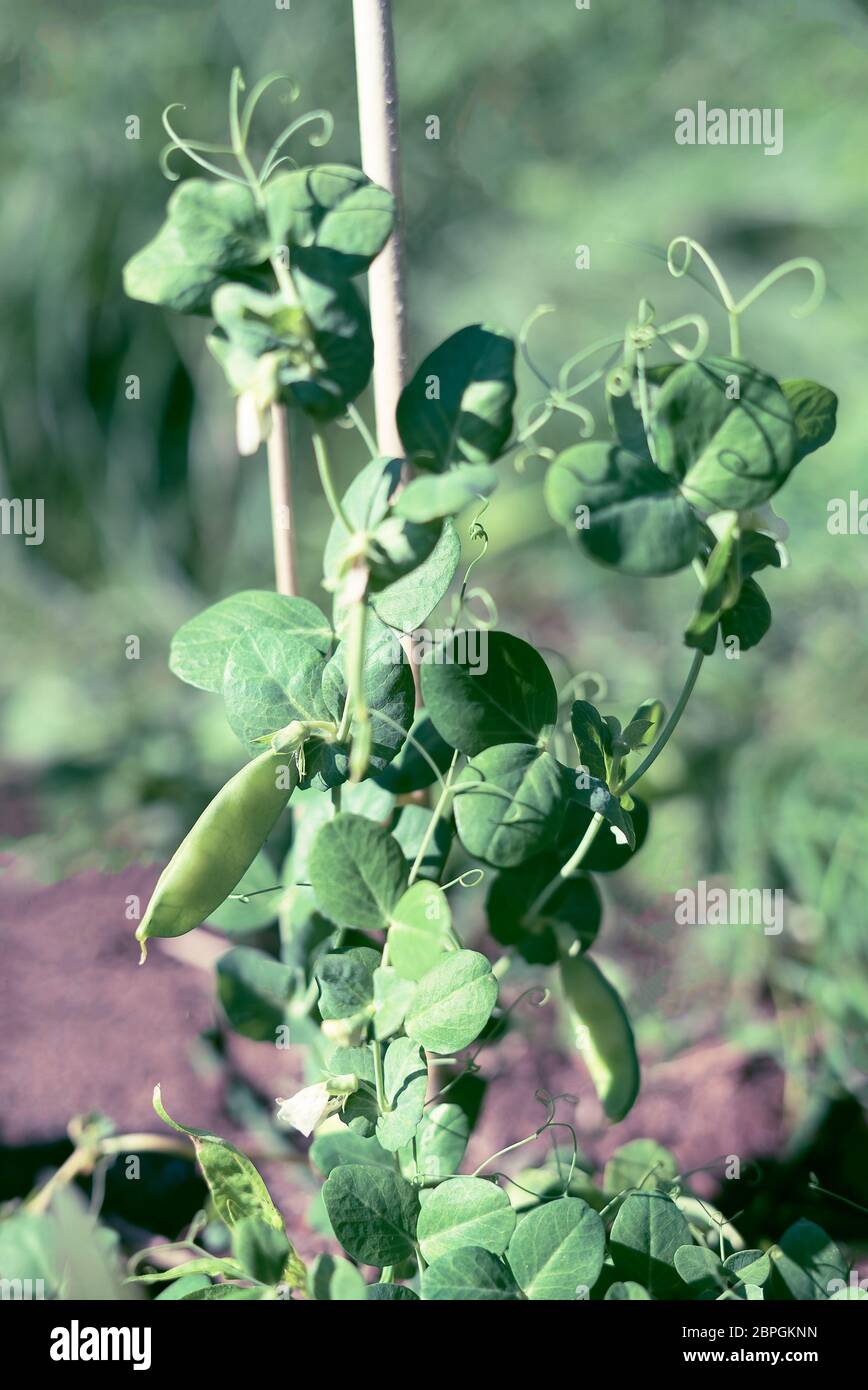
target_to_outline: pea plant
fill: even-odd
[[[178,183],[161,230],[125,267],[127,293],[150,304],[212,320],[207,344],[237,401],[240,447],[252,453],[289,409],[301,416],[332,518],[322,557],[330,610],[298,594],[249,589],[218,602],[179,629],[169,659],[178,678],[220,698],[247,761],[208,805],[163,872],[136,933],[144,962],[149,943],[210,923],[237,932],[279,921],[279,954],[241,944],[217,964],[218,994],[229,1025],[250,1039],[306,1046],[309,1085],[279,1103],[278,1120],[312,1139],[310,1162],[323,1179],[324,1224],[346,1253],[304,1263],[254,1164],[220,1137],[176,1123],[156,1093],[157,1115],[191,1139],[232,1247],[225,1258],[186,1242],[187,1262],[139,1276],[187,1299],[305,1297],[321,1300],[826,1297],[848,1271],[834,1245],[809,1222],[792,1227],[772,1251],[746,1250],[735,1228],[691,1194],[672,1157],[648,1140],[624,1145],[597,1180],[551,1096],[533,1135],[518,1135],[503,1153],[547,1137],[558,1141],[541,1165],[510,1178],[492,1168],[500,1153],[463,1172],[472,1123],[458,1086],[507,1028],[519,998],[504,998],[507,973],[517,961],[539,973],[538,1001],[554,998],[610,1124],[624,1119],[640,1089],[639,1059],[624,1002],[591,953],[604,916],[597,878],[626,866],[648,835],[649,811],[638,790],[681,719],[703,662],[718,649],[736,657],[762,640],[772,616],[755,574],[785,558],[769,503],[801,460],[832,437],[836,400],[812,381],[777,380],[742,354],[742,313],[786,272],[804,268],[822,294],[822,271],[812,262],[788,262],[737,303],[711,256],[686,236],[672,242],[668,266],[678,276],[699,256],[720,292],[730,325],[729,356],[712,353],[707,322],[694,314],[660,323],[646,300],[627,329],[574,355],[551,383],[529,352],[530,321],[517,344],[546,393],[514,424],[516,342],[504,331],[479,323],[459,329],[426,356],[400,392],[394,421],[403,457],[381,452],[355,402],[369,381],[374,357],[368,310],[355,285],[394,234],[396,199],[357,169],[331,163],[297,168],[282,151],[308,117],[289,123],[258,166],[251,155],[253,114],[272,77],[245,93],[239,73],[232,80],[228,145],[182,138],[168,117],[167,172],[180,151],[211,174]],[[469,576],[489,544],[482,517],[498,478],[497,461],[533,454],[546,459],[545,501],[582,555],[631,576],[663,576],[694,566],[700,597],[683,635],[693,663],[669,717],[655,697],[628,714],[598,711],[581,684],[559,694],[542,654],[528,641],[468,615]],[[331,471],[328,427],[349,421],[367,458],[342,496]],[[273,868],[264,843],[289,807],[293,835],[282,873]],[[582,394],[601,386],[613,438],[601,440]],[[557,412],[579,440],[556,454],[540,434]],[[472,505],[471,562],[462,574],[456,516]],[[460,576],[446,621],[435,634],[421,630]]]

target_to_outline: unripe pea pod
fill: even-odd
[[[623,1120],[639,1094],[640,1070],[632,1028],[620,996],[591,958],[584,956],[562,957],[560,963],[561,978],[577,1043],[591,1075],[594,1086],[608,1118],[613,1122]]]
[[[160,876],[144,916],[135,934],[142,946],[140,964],[145,962],[149,937],[179,937],[199,925],[229,896],[253,861],[286,804],[299,778],[294,760],[285,753],[269,749],[244,766],[221,789],[195,823]]]

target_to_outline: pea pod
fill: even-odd
[[[632,1028],[621,998],[591,957],[584,956],[562,957],[560,964],[562,983],[577,1042],[607,1116],[613,1122],[623,1120],[635,1101],[639,1091],[640,1071]]]
[[[140,963],[145,963],[148,938],[181,936],[199,925],[227,898],[251,864],[285,806],[298,779],[295,763],[286,753],[268,750],[249,762],[227,782],[202,813],[162,873],[135,936],[142,946]]]

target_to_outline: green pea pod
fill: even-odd
[[[135,937],[142,944],[140,963],[145,963],[148,937],[173,937],[183,935],[199,925],[228,897],[251,864],[288,801],[299,777],[293,758],[269,749],[248,763],[228,781],[204,811],[176,851],[160,877]]]
[[[614,1123],[622,1120],[635,1102],[640,1086],[640,1069],[631,1025],[620,996],[589,956],[561,957],[560,967],[562,982],[577,1044],[586,1063],[599,1098],[609,1119]]]

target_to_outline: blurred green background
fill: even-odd
[[[809,288],[805,276],[779,285],[746,316],[744,353],[778,376],[815,376],[840,394],[839,430],[832,444],[798,471],[778,502],[791,528],[791,567],[766,585],[776,618],[769,638],[738,662],[711,659],[676,744],[653,775],[654,829],[647,849],[618,883],[610,941],[625,951],[673,938],[672,891],[701,877],[787,890],[787,929],[780,939],[749,929],[693,929],[671,950],[671,971],[690,973],[677,1033],[660,1021],[653,995],[636,994],[642,1041],[676,1047],[706,1029],[710,999],[723,1010],[733,1039],[780,1055],[805,1099],[813,1076],[861,1087],[868,1002],[865,834],[868,540],[827,534],[827,501],[860,487],[863,470],[868,118],[864,97],[868,6],[855,0],[731,0],[717,7],[683,0],[594,0],[586,11],[567,0],[396,0],[413,361],[465,322],[494,320],[514,332],[539,303],[558,306],[534,331],[533,347],[546,373],[594,338],[620,332],[645,294],[663,318],[692,309],[709,316],[717,349],[726,350],[724,316],[701,283],[672,279],[653,253],[684,232],[706,244],[740,294],[786,257],[816,255],[828,271],[827,301],[811,320],[790,316]],[[0,263],[2,396],[0,486],[3,496],[46,498],[46,537],[41,548],[7,536],[0,545],[0,704],[5,802],[2,842],[44,877],[164,858],[239,757],[216,700],[175,682],[165,664],[172,630],[208,603],[237,589],[272,584],[265,459],[236,457],[232,406],[199,322],[182,320],[123,297],[121,265],[158,227],[170,188],[158,170],[163,107],[181,101],[180,130],[207,139],[223,138],[230,68],[239,63],[249,79],[284,69],[303,86],[298,109],[331,108],[337,132],[321,159],[358,161],[350,0],[292,0],[289,10],[234,0],[117,4],[52,0],[26,7],[5,2],[0,41],[0,105],[5,253]],[[573,554],[542,508],[540,461],[518,472],[510,459],[485,521],[492,547],[473,577],[496,596],[503,624],[547,647],[558,679],[585,668],[602,673],[619,714],[651,694],[673,701],[689,661],[680,636],[695,595],[692,574],[645,583],[609,574]],[[674,144],[674,111],[697,103],[784,109],[784,153],[773,159],[756,147],[690,148]],[[324,603],[319,563],[326,518],[304,429],[294,426],[303,593]],[[357,436],[331,430],[342,479],[365,461]],[[256,116],[266,141],[285,115],[275,88]],[[528,406],[540,390],[525,370],[519,399]],[[127,375],[141,378],[141,399],[125,399]],[[126,659],[127,636],[141,638],[141,659]],[[590,247],[590,269],[575,268],[577,245]],[[140,117],[141,139],[125,138],[128,116]],[[426,139],[428,116],[440,118],[440,140]],[[549,445],[570,438],[561,425],[543,437]],[[299,163],[310,157],[302,134],[292,150]]]

